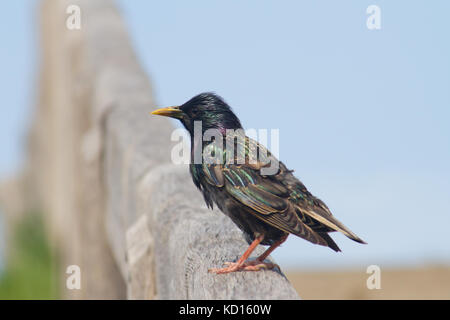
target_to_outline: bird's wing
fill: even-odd
[[[283,231],[297,235],[313,243],[324,245],[329,245],[321,236],[300,220],[299,216],[296,214],[295,207],[289,199],[290,195],[290,190],[284,186],[282,182],[278,181],[271,176],[267,176],[261,175],[259,169],[269,164],[263,160],[250,163],[247,156],[244,164],[228,163],[219,164],[209,163],[203,163],[202,168],[207,182],[215,187],[222,188],[232,197],[246,207],[248,212],[254,215],[265,222]],[[255,148],[254,144],[251,141],[244,150],[248,156],[249,148]],[[270,153],[267,152],[267,156],[271,157]]]
[[[234,156],[232,163],[226,161],[226,154],[229,150],[214,150],[218,152],[222,152],[223,164],[203,164],[203,170],[208,182],[216,187],[225,188],[226,192],[238,201],[249,208],[249,212],[268,223],[284,231],[295,234],[312,242],[322,244],[327,242],[330,247],[334,245],[325,232],[339,231],[351,239],[361,243],[366,243],[334,217],[324,202],[313,196],[297,178],[263,146],[250,138],[235,143]],[[278,172],[273,175],[261,175],[261,168],[270,165],[270,161],[278,161]],[[256,162],[254,154],[258,154]]]
[[[285,172],[282,177],[278,177],[285,182],[286,187],[290,190],[290,200],[294,205],[297,214],[304,223],[311,227],[314,231],[321,232],[339,231],[351,239],[361,243],[366,243],[356,235],[332,215],[331,212],[324,202],[312,195],[300,181],[290,172]]]
[[[258,172],[251,168],[241,166],[229,165],[222,171],[225,178],[225,189],[229,195],[247,207],[247,211],[267,223],[279,229],[299,236],[313,243],[327,245],[326,241],[308,226],[302,222],[296,214],[292,205],[286,197],[286,190],[283,185],[265,178],[260,177]]]

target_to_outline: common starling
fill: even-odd
[[[341,250],[328,234],[337,230],[356,242],[365,243],[333,216],[325,203],[311,194],[300,180],[268,151],[264,146],[244,135],[240,136],[234,133],[243,131],[240,121],[225,101],[215,93],[203,93],[194,97],[182,105],[154,110],[152,114],[170,117],[180,120],[191,136],[191,156],[190,171],[194,184],[202,193],[207,206],[212,209],[214,204],[224,213],[243,231],[249,247],[237,262],[228,262],[224,268],[210,269],[211,273],[226,273],[244,270],[255,271],[263,268],[272,269],[275,265],[265,261],[269,254],[287,239],[290,233],[313,243],[329,247],[335,251]],[[259,244],[270,246],[257,260],[247,260],[252,252]],[[205,140],[204,134],[216,130],[221,135]],[[278,166],[273,174],[262,171],[274,163]],[[205,161],[204,154],[210,154],[215,158],[211,161]],[[195,126],[201,123],[201,131],[196,131]]]

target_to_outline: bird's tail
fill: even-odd
[[[330,214],[328,215],[320,214],[312,210],[305,210],[303,211],[319,222],[326,226],[332,230],[341,232],[342,233],[349,238],[359,243],[366,244],[368,244],[360,238],[342,223],[333,216]]]
[[[365,241],[360,238],[354,233],[341,223],[338,220],[339,224],[339,230],[337,231],[340,231],[346,236],[352,240],[359,243],[363,244],[367,244]]]
[[[341,252],[340,248],[338,246],[330,236],[325,232],[318,232],[319,236],[324,239],[327,243],[328,247],[329,247],[335,251],[337,252]]]

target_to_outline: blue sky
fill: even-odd
[[[4,3],[0,15],[0,39],[2,39],[2,46],[0,50],[0,85],[2,97],[0,124],[0,178],[11,175],[11,173],[19,169],[22,163],[23,155],[23,148],[29,116],[33,106],[33,100],[36,90],[34,86],[36,82],[35,75],[37,68],[36,64],[38,60],[36,56],[37,16],[36,1],[21,0]]]
[[[284,266],[321,267],[351,266],[361,269],[369,264],[396,265],[450,262],[448,230],[450,223],[450,39],[448,35],[450,5],[449,1],[330,1],[223,1],[123,1],[117,1],[123,12],[137,53],[153,84],[157,100],[161,106],[179,104],[202,91],[215,91],[228,101],[247,128],[280,128],[280,157],[312,191],[326,202],[336,216],[370,244],[364,247],[338,235],[334,237],[344,252],[337,254],[326,248],[317,247],[293,236],[273,255]],[[34,44],[35,22],[34,1],[14,1],[4,5],[9,9],[0,12],[1,23],[11,27],[0,29],[1,36],[8,45],[0,51],[1,71],[0,84],[4,91],[0,124],[1,138],[0,177],[17,168],[21,158],[21,138],[24,134],[34,95],[36,61]],[[381,8],[381,30],[368,30],[366,8],[373,3]]]

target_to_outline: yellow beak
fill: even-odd
[[[182,110],[177,106],[173,106],[171,107],[161,108],[151,112],[151,114],[156,115],[164,116],[169,117],[180,119],[182,119],[184,114]]]

